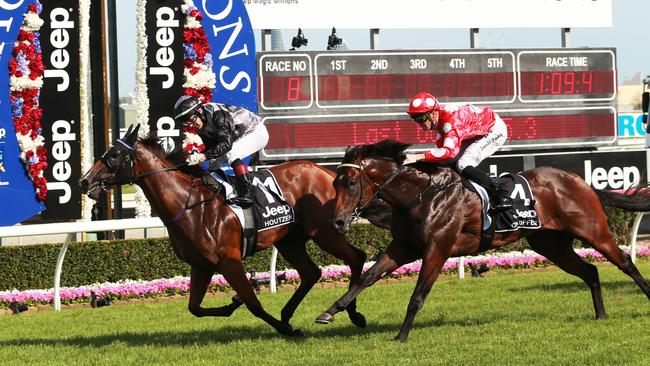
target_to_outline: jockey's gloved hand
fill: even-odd
[[[402,163],[404,165],[411,164],[415,163],[424,159],[424,154],[407,154],[406,153],[405,158]]]
[[[200,153],[194,153],[190,155],[189,155],[186,160],[188,164],[190,166],[199,164],[206,160],[206,156],[204,154]]]

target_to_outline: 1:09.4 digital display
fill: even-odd
[[[318,88],[317,101],[322,105],[344,101],[405,100],[421,90],[427,90],[442,99],[487,97],[498,100],[514,96],[512,73],[474,73],[467,74],[364,75],[352,75],[322,76],[318,78]],[[587,98],[591,96],[609,97],[615,94],[613,70],[598,70],[596,71],[550,71],[520,72],[520,96],[579,96]],[[264,104],[290,102],[310,102],[312,98],[311,79],[307,76],[293,76],[291,77],[265,77],[263,87]]]
[[[521,96],[568,96],[579,95],[584,97],[593,96],[601,96],[606,97],[614,95],[615,91],[614,79],[612,70],[594,70],[590,71],[534,71],[521,72],[520,78],[521,92]]]

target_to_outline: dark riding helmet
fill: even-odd
[[[201,103],[197,97],[186,95],[182,95],[176,102],[174,108],[174,119],[178,122],[182,124],[189,120],[189,118],[198,113],[199,106],[201,108]]]

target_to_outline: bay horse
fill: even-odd
[[[279,252],[298,272],[301,280],[298,288],[284,307],[279,321],[263,309],[244,270],[241,251],[242,227],[234,212],[224,203],[224,197],[207,188],[198,176],[205,173],[199,168],[187,166],[184,162],[185,157],[181,149],[167,155],[155,136],[138,139],[139,125],[134,129],[129,128],[124,138],[117,140],[79,181],[80,189],[95,201],[102,191],[115,186],[130,183],[137,184],[167,227],[171,244],[176,255],[191,266],[189,310],[194,316],[230,316],[242,303],[256,316],[262,319],[283,335],[302,336],[302,331],[292,328],[289,322],[299,304],[321,276],[321,271],[306,253],[306,240],[311,239],[322,249],[345,262],[351,268],[351,284],[358,280],[366,257],[365,253],[349,244],[344,235],[334,230],[328,223],[333,211],[335,192],[332,184],[335,173],[309,161],[295,161],[279,165],[271,168],[289,205],[295,209],[295,223],[258,232],[256,249],[260,250],[275,245]],[[231,304],[216,308],[200,307],[214,272],[221,273],[236,293]],[[348,309],[351,321],[359,327],[365,327],[365,318],[357,309],[353,302]]]
[[[359,146],[347,150],[335,181],[336,203],[333,225],[342,233],[348,230],[356,212],[375,194],[393,206],[392,240],[373,266],[328,309],[316,319],[317,323],[331,323],[334,315],[347,307],[362,290],[404,264],[422,258],[421,269],[402,325],[396,339],[402,342],[406,341],[416,314],[421,308],[445,261],[450,257],[473,255],[480,251],[479,244],[482,233],[481,201],[478,195],[463,186],[460,175],[451,168],[427,163],[403,165],[403,152],[409,145],[387,139],[376,144]],[[563,270],[582,279],[590,289],[597,320],[606,318],[597,267],[581,259],[573,250],[572,243],[576,238],[596,250],[636,282],[650,300],[650,286],[632,262],[630,256],[618,248],[609,232],[607,218],[603,206],[615,207],[633,211],[650,211],[650,196],[646,189],[637,189],[625,194],[591,188],[578,175],[549,167],[540,167],[520,173],[529,181],[536,203],[536,209],[541,225],[541,229],[496,233],[490,248],[497,248],[525,236],[533,250],[547,258]]]

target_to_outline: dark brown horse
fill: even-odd
[[[376,263],[330,308],[315,320],[319,323],[330,323],[335,314],[346,308],[362,290],[406,263],[422,258],[421,270],[407,309],[406,317],[396,339],[406,341],[415,315],[422,306],[445,261],[451,257],[477,254],[482,231],[481,206],[479,196],[464,187],[458,174],[450,168],[428,164],[402,165],[404,151],[408,145],[392,141],[384,141],[376,144],[356,147],[347,151],[334,183],[337,192],[335,214],[333,223],[341,233],[347,230],[356,210],[376,194],[393,206],[392,241]],[[637,269],[628,255],[618,248],[609,231],[603,206],[611,206],[634,211],[650,211],[650,197],[644,189],[625,194],[592,189],[577,175],[549,167],[540,167],[521,173],[530,183],[536,202],[536,208],[541,224],[540,230],[521,230],[495,235],[491,248],[499,247],[525,236],[533,250],[546,257],[565,271],[582,279],[590,287],[596,319],[606,319],[597,267],[582,260],[573,250],[572,243],[575,238],[598,251],[636,282],[643,292],[650,298],[650,286]]]
[[[189,311],[196,316],[229,316],[243,303],[256,316],[262,319],[283,335],[300,335],[301,331],[293,329],[289,322],[299,304],[321,276],[321,271],[307,254],[305,244],[308,239],[313,239],[318,246],[351,266],[351,284],[359,278],[365,258],[365,253],[349,244],[344,235],[334,230],[329,223],[333,210],[335,193],[332,183],[335,174],[309,161],[295,161],[271,168],[288,202],[295,210],[296,223],[262,231],[257,236],[257,250],[275,245],[280,253],[299,272],[301,283],[281,312],[279,321],[264,310],[246,276],[242,262],[241,243],[242,226],[233,211],[224,204],[224,198],[208,189],[199,178],[200,169],[185,166],[182,150],[167,155],[154,136],[139,140],[136,135],[139,126],[113,145],[80,180],[80,187],[90,198],[97,199],[102,190],[121,184],[134,183],[140,186],[152,206],[166,225],[173,248],[180,259],[191,265]],[[214,272],[221,273],[237,294],[230,304],[217,308],[202,308],[201,304]],[[352,303],[348,309],[352,322],[361,327],[365,326],[365,319]]]

